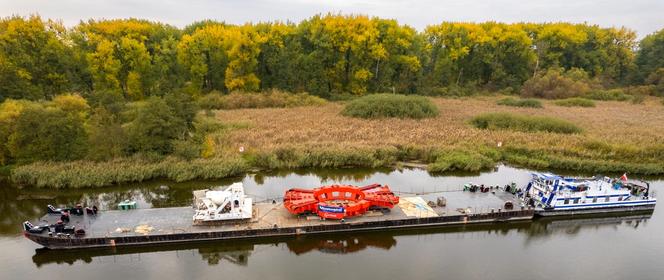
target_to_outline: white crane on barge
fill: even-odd
[[[194,203],[196,210],[193,220],[194,224],[203,224],[207,222],[220,222],[246,220],[251,219],[253,215],[252,203],[252,199],[245,195],[242,183],[235,183],[222,191],[204,190],[194,191]]]

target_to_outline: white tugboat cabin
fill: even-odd
[[[526,204],[536,207],[536,214],[543,216],[619,212],[650,210],[655,209],[656,199],[650,189],[648,183],[627,180],[626,174],[619,179],[613,179],[606,177],[584,178],[568,178],[548,173],[533,173],[532,178],[521,195],[521,197]]]
[[[245,195],[242,183],[235,183],[222,191],[204,190],[194,191],[194,203],[196,211],[193,217],[194,224],[199,224],[209,222],[221,222],[228,221],[247,220],[252,218],[252,199]]]

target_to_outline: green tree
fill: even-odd
[[[105,90],[112,91],[120,91],[121,87],[120,85],[119,74],[121,66],[121,63],[119,59],[115,58],[115,46],[111,41],[103,40],[97,44],[95,51],[87,54],[87,59],[90,66],[89,70],[91,74],[93,83],[93,89],[101,91]]]
[[[20,114],[16,120],[15,129],[9,138],[9,150],[14,158],[20,163],[26,163],[43,160],[60,161],[64,161],[80,159],[85,156],[87,147],[87,137],[83,122],[77,115],[68,113],[57,107],[47,107],[40,105],[27,106]]]
[[[181,121],[176,117],[173,109],[168,105],[164,99],[157,97],[150,97],[140,104],[138,104],[132,121],[125,126],[127,136],[129,149],[130,153],[137,152],[166,154],[172,151],[172,140],[177,139],[180,131],[177,128]]]
[[[177,63],[175,49],[181,33],[177,28],[164,24],[143,20],[131,19],[105,20],[98,21],[92,20],[82,23],[73,29],[71,38],[80,53],[85,53],[86,61],[89,65],[89,73],[82,73],[83,77],[87,74],[91,77],[92,89],[99,91],[120,91],[130,100],[141,100],[144,96],[155,95],[181,87],[183,82],[181,66]]]
[[[642,83],[650,76],[661,68],[664,68],[664,28],[658,31],[645,37],[639,44],[639,49],[636,58],[636,63],[638,70],[634,78],[635,82]]]
[[[64,39],[67,35],[67,31],[61,23],[50,21],[44,21],[38,16],[33,16],[26,18],[16,16],[0,19],[0,102],[6,98],[38,100],[54,96],[73,88],[72,77],[74,68],[71,48],[66,44]]]
[[[87,124],[87,129],[89,137],[88,143],[89,143],[88,155],[87,157],[93,160],[106,160],[119,157],[123,155],[127,144],[126,136],[118,117],[104,108],[100,107],[94,110]]]
[[[176,131],[176,135],[178,135],[178,139],[183,140],[187,138],[189,133],[193,130],[193,123],[199,108],[193,97],[190,95],[180,91],[168,94],[164,98],[167,104],[173,110],[173,115],[176,119],[176,122],[172,125],[172,129]]]
[[[197,29],[190,35],[184,35],[178,47],[178,55],[179,61],[188,71],[190,79],[190,89],[194,92],[202,91],[207,92],[214,90],[228,92],[236,90],[247,91],[255,91],[259,89],[260,81],[254,72],[258,63],[257,59],[260,49],[257,41],[263,38],[252,31],[252,26],[237,27],[214,24],[215,25],[206,25]]]
[[[9,149],[9,138],[15,131],[16,121],[26,106],[32,105],[32,103],[18,100],[6,99],[0,106],[0,165],[5,165],[10,163],[13,159],[12,155]]]
[[[120,117],[122,112],[126,110],[126,100],[122,94],[118,91],[111,91],[97,90],[90,93],[86,96],[89,104],[94,108],[102,108],[117,117]]]
[[[228,59],[223,42],[226,34],[224,25],[208,25],[198,29],[192,34],[183,36],[178,46],[178,62],[182,64],[188,76],[188,88],[192,93],[207,92],[214,90],[226,91],[224,80],[225,71],[228,64]]]

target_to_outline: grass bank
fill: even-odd
[[[239,175],[247,171],[249,166],[241,158],[223,159],[219,158],[213,159],[199,159],[188,161],[174,157],[170,157],[160,160],[150,160],[133,157],[103,162],[79,161],[63,163],[57,163],[41,162],[17,167],[12,171],[11,179],[15,184],[52,188],[68,188],[97,187],[132,182],[140,182],[153,179],[164,178],[178,182],[196,179],[216,179]]]
[[[177,181],[220,178],[232,176],[256,169],[291,169],[315,167],[333,168],[356,167],[390,167],[402,162],[417,162],[427,165],[430,172],[436,173],[456,170],[473,171],[489,169],[500,162],[529,168],[583,171],[589,173],[629,172],[633,174],[662,175],[664,170],[664,107],[659,99],[647,98],[643,104],[634,105],[629,102],[596,101],[596,107],[582,109],[557,106],[546,106],[546,110],[526,107],[509,107],[496,104],[500,97],[483,97],[462,99],[430,98],[437,109],[446,112],[435,117],[419,119],[397,118],[366,119],[343,116],[344,103],[331,102],[317,107],[308,107],[226,110],[214,111],[214,118],[225,124],[246,124],[224,132],[211,135],[215,150],[209,159],[186,160],[170,157],[155,160],[128,158],[105,162],[40,163],[14,167],[11,179],[20,184],[54,188],[88,187],[165,178]],[[555,118],[569,122],[583,129],[583,133],[570,134],[529,131],[480,129],[468,124],[476,115],[499,112],[518,115]],[[241,146],[245,152],[238,152]]]

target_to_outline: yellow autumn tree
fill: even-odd
[[[214,156],[216,148],[216,144],[213,137],[211,135],[207,135],[204,139],[202,146],[201,153],[201,157],[205,158],[209,158],[213,156]]]

